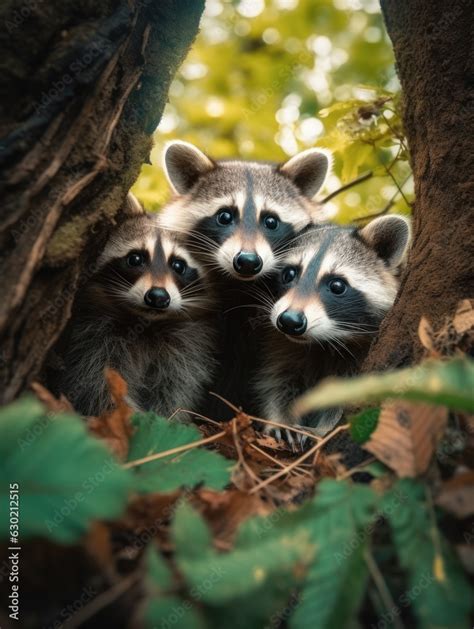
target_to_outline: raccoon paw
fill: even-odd
[[[278,440],[285,440],[291,448],[293,452],[296,452],[304,450],[308,437],[300,433],[295,432],[289,428],[285,429],[271,426],[267,424],[262,431],[266,436],[270,436]]]

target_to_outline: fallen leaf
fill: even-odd
[[[125,461],[128,455],[130,438],[133,433],[133,429],[130,419],[133,413],[126,400],[127,390],[127,384],[117,371],[110,369],[106,369],[105,375],[115,407],[111,411],[107,411],[98,417],[89,418],[88,423],[89,430],[96,436],[104,440],[110,449],[120,461]]]
[[[399,477],[415,477],[425,472],[429,464],[437,443],[444,431],[447,422],[448,412],[446,407],[429,405],[424,403],[414,403],[400,400],[386,403],[382,406],[377,426],[368,441],[364,443],[364,448],[373,454],[380,460],[396,472]]]
[[[459,518],[464,518],[474,514],[474,472],[469,472],[460,474],[443,483],[439,494],[436,499],[436,504]]]
[[[454,328],[457,333],[461,335],[469,331],[474,331],[474,300],[470,300],[466,299],[461,301],[459,304],[452,322]]]
[[[257,494],[252,495],[235,489],[218,492],[202,488],[197,494],[193,503],[205,517],[213,532],[218,546],[223,547],[230,546],[238,526],[245,520],[252,516],[261,515],[268,515],[272,510],[269,504],[264,502]]]

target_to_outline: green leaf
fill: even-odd
[[[168,596],[164,597],[154,597],[147,602],[144,613],[144,618],[145,628],[154,629],[158,627],[172,627],[176,629],[204,629],[206,625],[201,618],[198,611],[192,603],[177,596]]]
[[[464,358],[455,358],[449,361],[440,361],[428,360],[414,367],[380,374],[368,375],[348,379],[338,378],[328,379],[319,386],[310,391],[298,400],[294,407],[300,416],[314,409],[343,405],[378,402],[386,398],[399,398],[442,405],[453,409],[474,412],[474,361]]]
[[[400,602],[404,607],[412,606],[420,628],[447,627],[453,629],[469,627],[469,614],[472,610],[474,597],[460,565],[441,536],[432,512],[426,501],[425,489],[422,484],[411,479],[404,479],[399,481],[383,499],[383,508],[389,520],[401,566],[405,569],[408,577],[408,588],[400,598]],[[402,500],[396,509],[393,506],[395,492]]]
[[[74,543],[88,530],[91,521],[104,518],[110,519],[119,515],[125,507],[132,476],[121,467],[102,443],[87,433],[84,421],[73,415],[48,415],[38,401],[30,397],[26,397],[0,410],[0,500],[3,505],[8,504],[11,484],[15,482],[18,486],[19,503],[19,534],[21,539],[33,536],[43,536],[64,543]],[[9,535],[8,510],[2,508],[0,518],[0,534],[4,537]]]
[[[370,531],[369,525],[375,519],[376,495],[369,487],[354,485],[350,483],[328,480],[322,482],[310,508],[313,516],[307,521],[311,529],[311,537],[317,546],[316,556],[301,596],[301,600],[290,622],[291,629],[318,629],[338,627],[348,627],[356,615],[365,591],[368,575],[364,555]]]
[[[146,583],[148,594],[144,607],[143,618],[146,627],[162,627],[171,626],[195,629],[202,629],[204,625],[200,616],[194,605],[189,601],[180,598],[173,593],[174,581],[173,576],[166,562],[153,544],[148,547],[145,555]]]
[[[225,626],[235,629],[261,629],[274,614],[282,612],[294,586],[303,578],[304,566],[310,564],[315,547],[309,542],[309,529],[299,525],[301,519],[299,512],[294,513],[278,512],[267,518],[255,518],[240,527],[233,550],[227,553],[218,553],[212,548],[209,530],[198,514],[184,503],[177,509],[173,529],[173,538],[176,549],[176,561],[181,572],[184,576],[193,599],[205,604],[210,626]]]
[[[190,488],[200,485],[214,489],[223,489],[230,481],[230,473],[233,463],[220,455],[207,449],[197,447],[134,467],[134,489],[140,493],[161,492],[168,492],[181,488]],[[149,455],[163,452],[201,440],[202,436],[196,427],[166,420],[151,413],[133,415],[132,420],[136,430],[132,438],[128,458],[129,462],[141,459]]]
[[[349,418],[350,428],[350,433],[352,438],[356,443],[361,444],[366,442],[377,426],[380,413],[380,408],[374,408],[372,409],[367,409],[356,415]]]

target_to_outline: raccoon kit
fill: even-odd
[[[179,408],[192,409],[198,404],[213,378],[214,327],[211,323],[209,288],[201,266],[171,232],[160,229],[157,218],[140,212],[125,221],[111,236],[98,262],[97,271],[78,295],[71,320],[66,332],[67,344],[62,371],[55,388],[66,395],[76,409],[84,415],[98,415],[112,405],[104,375],[104,368],[111,367],[118,371],[128,384],[129,403],[135,410],[152,411],[167,417]],[[132,200],[137,212],[138,202]]]
[[[255,368],[262,318],[263,301],[270,299],[271,287],[268,283],[279,265],[286,248],[299,232],[319,217],[322,208],[312,200],[325,181],[330,165],[329,154],[313,148],[297,155],[282,165],[235,160],[215,161],[190,144],[183,142],[173,142],[166,147],[164,165],[168,179],[176,194],[175,199],[163,209],[161,219],[164,226],[180,233],[185,244],[208,272],[217,298],[215,306],[220,313],[218,322],[219,344],[219,368],[211,389],[248,412],[252,412],[252,398],[247,387]],[[225,405],[210,397],[201,411],[217,419],[225,419],[234,415]]]
[[[410,241],[410,226],[405,218],[393,215],[377,218],[361,229],[332,226],[311,227],[297,242],[293,249],[285,257],[285,263],[279,277],[281,296],[271,308],[272,329],[265,340],[260,369],[255,382],[255,391],[260,402],[259,415],[289,426],[298,422],[291,413],[291,405],[296,398],[327,376],[350,375],[356,372],[367,352],[371,341],[385,315],[394,302],[399,283],[398,276]],[[314,428],[316,433],[323,435],[335,425],[342,415],[341,409],[331,409],[308,414],[299,423]],[[288,440],[293,441],[292,433],[287,431]]]

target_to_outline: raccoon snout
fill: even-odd
[[[288,335],[297,336],[304,334],[307,328],[307,319],[304,313],[299,311],[286,310],[277,317],[277,326],[279,330]]]
[[[170,304],[171,299],[169,294],[167,290],[163,288],[153,287],[147,291],[144,296],[144,300],[146,305],[152,308],[159,309],[166,309]]]
[[[258,254],[250,252],[244,252],[240,251],[233,259],[233,266],[236,272],[245,277],[250,277],[258,274],[262,270],[263,262],[261,258]]]

